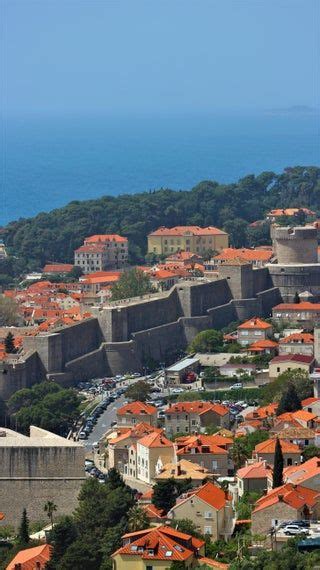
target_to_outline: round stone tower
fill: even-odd
[[[273,231],[274,247],[277,260],[279,265],[313,264],[318,263],[318,254],[317,249],[318,245],[317,240],[317,229],[309,226],[303,227],[280,227],[274,226]]]

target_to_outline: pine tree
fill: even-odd
[[[8,354],[15,353],[16,351],[15,345],[14,342],[14,336],[10,331],[5,338],[4,344],[5,346],[5,352]]]
[[[296,390],[295,386],[293,382],[289,382],[287,388],[283,393],[278,406],[277,411],[278,416],[286,412],[294,412],[302,408],[301,403]]]
[[[25,544],[29,543],[30,538],[29,537],[29,518],[28,520],[26,508],[24,508],[22,514],[21,520],[18,532],[18,540],[19,544]]]
[[[294,298],[293,303],[298,304],[300,303],[300,298],[298,293],[296,290]]]
[[[282,450],[279,438],[277,438],[276,441],[274,457],[273,480],[273,488],[276,488],[282,485],[283,485],[283,469],[284,463]]]

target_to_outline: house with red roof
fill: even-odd
[[[117,570],[155,570],[163,570],[170,567],[173,562],[179,562],[184,563],[186,568],[191,568],[197,565],[201,560],[205,552],[205,542],[190,535],[178,531],[170,527],[162,525],[156,528],[151,528],[126,534],[122,536],[122,546],[111,555]]]
[[[173,435],[179,433],[191,434],[205,431],[208,426],[215,426],[228,428],[230,424],[230,416],[228,408],[220,404],[214,404],[210,402],[200,401],[195,401],[191,402],[177,402],[169,406],[165,411],[165,423],[166,433]]]
[[[314,337],[311,333],[294,333],[290,334],[284,338],[279,341],[279,355],[292,354],[300,354],[313,356],[314,352]]]
[[[320,303],[313,303],[306,301],[305,302],[295,303],[282,303],[275,306],[272,311],[273,315],[273,318],[280,322],[285,321],[290,321],[304,326],[308,326],[313,327],[320,323]]]
[[[113,437],[108,438],[108,468],[116,468],[119,472],[131,476],[135,475],[131,472],[130,472],[129,457],[129,448],[144,436],[154,432],[160,433],[164,430],[155,427],[146,422],[142,422],[130,427],[128,427],[123,430],[118,430]]]
[[[49,562],[52,555],[53,547],[47,544],[42,545],[26,549],[19,551],[16,555],[11,561],[6,568],[6,570],[45,570],[47,563]]]
[[[263,267],[265,264],[270,262],[273,256],[273,251],[271,246],[267,249],[263,249],[255,248],[257,249],[239,248],[226,248],[217,255],[213,257],[212,261],[218,266],[223,263],[235,260],[239,260],[251,263],[253,267],[258,268]]]
[[[252,455],[254,460],[259,461],[264,460],[267,464],[273,467],[276,442],[276,438],[272,438],[262,442],[256,445]],[[293,443],[288,442],[285,440],[279,440],[281,446],[283,457],[284,462],[284,466],[297,465],[301,462],[301,452],[299,446]]]
[[[139,401],[135,401],[124,405],[117,410],[117,420],[118,426],[134,426],[140,423],[147,423],[152,426],[157,427],[157,407]]]
[[[75,265],[71,264],[61,263],[49,263],[44,266],[43,271],[44,274],[52,275],[61,274],[67,274],[71,272]]]
[[[240,498],[246,493],[255,492],[262,492],[268,490],[268,481],[271,476],[272,478],[272,469],[265,460],[258,460],[248,459],[244,467],[240,468],[236,473],[237,491]]]
[[[302,409],[311,413],[313,413],[318,417],[320,417],[320,398],[314,397],[304,399],[301,403],[302,407]]]
[[[259,340],[252,343],[247,349],[250,354],[254,355],[258,355],[265,354],[274,356],[277,354],[278,348],[278,343],[270,339],[266,339],[259,341]]]
[[[74,265],[80,267],[84,274],[91,273],[97,271],[102,271],[109,267],[117,268],[125,265],[128,260],[128,241],[125,237],[115,234],[100,234],[85,238],[84,244],[75,250],[74,255]]]
[[[271,338],[273,333],[272,325],[258,317],[253,317],[246,321],[237,327],[238,336],[237,340],[240,345],[244,346],[251,345],[257,341],[267,340]]]
[[[269,375],[270,379],[276,378],[281,374],[289,370],[301,370],[305,371],[309,373],[313,370],[314,362],[314,356],[301,354],[284,354],[274,357],[269,363]]]
[[[232,439],[230,445],[225,444],[224,446],[217,445],[215,441],[215,436],[201,434],[188,437],[176,439],[176,453],[177,459],[185,459],[203,467],[204,467],[217,476],[229,476],[233,471],[233,464],[229,457],[228,448],[233,443]]]
[[[224,539],[230,538],[233,530],[233,513],[231,496],[212,482],[210,481],[203,485],[186,493],[186,495],[179,498],[176,503],[168,513],[168,518],[173,526],[175,520],[184,519],[188,519],[193,521],[199,531],[204,535],[208,534],[213,541],[223,538]]]
[[[303,486],[287,483],[270,491],[255,503],[255,507],[252,513],[252,534],[259,534],[268,535],[271,526],[275,526],[283,522],[293,520],[304,520],[308,519],[317,520],[320,515],[320,489],[316,491]]]
[[[314,457],[299,465],[295,466],[286,467],[283,472],[283,479],[285,483],[291,483],[294,485],[299,485],[319,492],[320,486],[320,457]]]
[[[129,467],[130,465],[130,459],[133,460],[131,464],[133,467],[135,464],[136,471],[133,476],[142,481],[149,484],[153,482],[165,464],[174,462],[175,458],[175,451],[173,442],[167,439],[163,434],[158,431],[144,436],[129,448]]]

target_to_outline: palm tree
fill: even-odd
[[[128,527],[130,532],[134,532],[148,528],[149,528],[150,524],[149,518],[144,510],[139,506],[135,504],[128,512]]]
[[[247,458],[247,455],[246,450],[244,445],[241,441],[237,440],[235,440],[232,447],[231,452],[231,456],[234,463],[236,469],[240,468],[245,462]]]
[[[45,505],[44,506],[44,510],[49,518],[51,523],[51,529],[53,529],[53,514],[56,510],[57,512],[57,506],[55,503],[51,501],[47,501]]]

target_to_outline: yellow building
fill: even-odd
[[[204,228],[196,226],[177,226],[173,228],[160,227],[155,231],[148,235],[148,253],[153,253],[157,255],[168,255],[180,251],[190,252],[201,255],[210,250],[220,252],[229,246],[229,237],[227,233],[217,228],[211,226]]]

